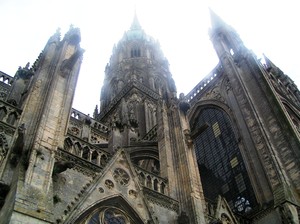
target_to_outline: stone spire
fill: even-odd
[[[211,21],[211,25],[213,29],[215,29],[223,26],[226,25],[224,21],[210,8],[209,9]]]
[[[130,30],[141,30],[142,28],[138,20],[136,11],[135,9],[133,21],[131,25]]]

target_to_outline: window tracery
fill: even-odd
[[[194,136],[195,150],[202,181],[204,194],[209,199],[213,200],[220,194],[226,198],[231,208],[238,213],[243,214],[250,212],[252,207],[256,206],[256,199],[254,193],[239,146],[238,142],[234,133],[232,125],[228,115],[223,111],[214,107],[206,107],[208,108],[203,108],[192,128],[193,133],[197,133]],[[199,132],[199,131],[203,125],[207,125],[207,128],[203,131]]]
[[[95,213],[90,217],[89,217],[85,223],[86,224],[129,224],[131,223],[127,215],[121,210],[117,208],[113,207],[109,207],[104,209],[103,209]]]
[[[130,178],[127,172],[124,170],[120,168],[117,168],[114,170],[113,177],[117,183],[118,183],[123,186],[126,186],[129,182]]]

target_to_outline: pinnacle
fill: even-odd
[[[221,27],[225,25],[225,23],[210,7],[209,9],[210,13],[211,21],[212,28],[216,28]]]
[[[133,21],[131,25],[130,30],[141,30],[142,28],[138,20],[136,11],[135,10]]]

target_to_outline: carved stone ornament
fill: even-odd
[[[224,213],[223,214],[222,212],[221,217],[222,224],[231,224],[232,223],[229,217]]]
[[[191,137],[191,134],[189,129],[186,129],[182,132],[184,132],[185,138],[186,143],[189,148],[191,148],[193,145],[193,141]]]
[[[101,187],[98,188],[98,189],[100,193],[104,193],[104,189]]]
[[[124,186],[128,185],[130,178],[127,172],[124,170],[120,168],[117,168],[114,170],[113,177],[117,183],[118,183],[123,186]]]
[[[134,198],[138,197],[137,196],[137,192],[134,190],[129,190],[129,195],[133,197]]]
[[[79,130],[77,127],[71,127],[70,130],[72,134],[78,136],[80,131]]]
[[[111,180],[107,179],[106,181],[105,179],[105,186],[109,189],[110,189],[114,188],[114,184]]]

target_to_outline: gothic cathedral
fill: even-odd
[[[212,25],[209,34],[219,59],[215,68],[187,94],[177,95],[175,83],[170,72],[168,62],[156,41],[144,32],[135,15],[130,28],[117,44],[105,69],[104,83],[101,90],[100,108],[96,108],[92,117],[72,108],[72,103],[84,51],[80,46],[80,32],[78,28],[71,27],[62,40],[58,30],[49,40],[44,49],[32,66],[19,67],[14,78],[0,71],[0,223],[23,224],[181,224],[291,224],[299,223],[300,207],[300,93],[293,81],[266,57],[262,61],[245,47],[237,32],[211,11]]]

